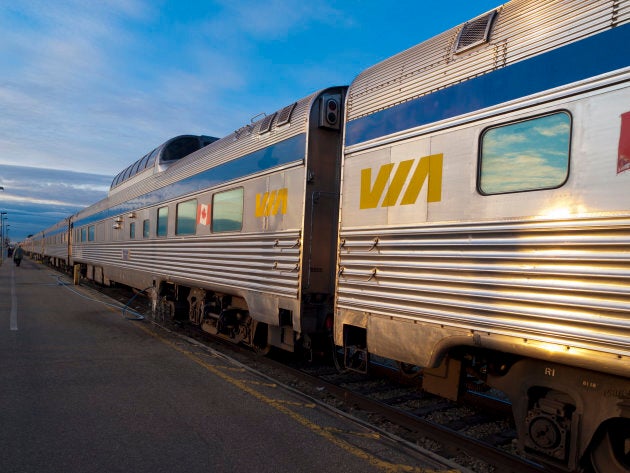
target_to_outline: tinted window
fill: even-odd
[[[213,196],[212,213],[212,231],[217,232],[240,231],[242,228],[243,212],[243,188],[237,188],[229,191],[218,193]]]
[[[138,173],[139,168],[141,161],[139,160],[134,164],[131,172],[131,176],[133,176]]]
[[[163,207],[158,209],[157,236],[167,236],[168,230],[168,207]]]
[[[81,228],[81,242],[86,241],[87,237],[87,230],[84,226],[84,228]]]
[[[482,134],[479,179],[479,191],[484,194],[496,194],[556,188],[562,185],[568,177],[571,127],[571,118],[567,113],[561,112],[488,129]]]
[[[135,230],[136,224],[135,222],[131,222],[129,228],[129,235],[131,239],[134,239],[135,237]]]
[[[147,219],[143,221],[143,238],[149,238],[150,234],[150,220]]]
[[[173,141],[166,146],[162,152],[161,161],[170,161],[179,159],[201,148],[198,137],[183,137]]]
[[[88,241],[94,241],[95,237],[95,227],[93,226],[89,226],[88,229]]]
[[[145,168],[146,167],[154,166],[155,160],[158,154],[159,148],[155,148],[150,154],[146,162]]]
[[[197,202],[195,199],[180,203],[177,205],[176,224],[176,234],[180,235],[189,234],[194,234],[196,230],[197,206]]]

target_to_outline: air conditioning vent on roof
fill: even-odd
[[[274,113],[268,116],[265,116],[261,122],[259,129],[259,134],[262,134],[270,131],[273,120],[275,118],[276,114],[277,113]]]
[[[290,122],[291,115],[293,111],[297,104],[297,102],[296,102],[280,110],[276,124],[276,126],[281,126]]]
[[[492,12],[464,24],[458,36],[455,46],[454,52],[459,53],[466,50],[489,41],[490,33],[494,20],[498,13],[496,10]]]

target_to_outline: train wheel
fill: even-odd
[[[630,472],[630,419],[618,419],[609,422],[595,440],[591,453],[591,462],[595,473],[626,473]]]
[[[155,316],[155,320],[161,322],[170,321],[174,319],[175,313],[175,301],[167,300],[165,296],[158,302],[157,310]]]
[[[415,378],[419,376],[421,372],[421,368],[416,365],[411,364],[402,362],[398,362],[399,371],[404,378],[408,378],[410,379]]]

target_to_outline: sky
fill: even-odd
[[[0,188],[0,210],[7,213],[8,236],[15,243],[106,197],[113,176],[166,140],[181,134],[229,135],[263,112],[269,114],[322,88],[348,84],[364,69],[498,6],[501,0],[331,1],[271,0],[264,2],[245,0],[102,0],[90,2],[83,0],[0,0]]]

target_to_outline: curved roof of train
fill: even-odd
[[[117,187],[122,185],[135,177],[148,171],[159,171],[161,165],[168,162],[173,162],[180,159],[193,152],[219,139],[217,138],[204,135],[180,135],[166,141],[130,165],[114,177],[110,189],[111,192]]]
[[[275,112],[240,128],[229,135],[218,140],[194,152],[175,162],[162,172],[152,174],[146,178],[132,182],[132,185],[123,186],[115,193],[110,192],[109,197],[75,214],[77,218],[90,215],[125,202],[204,171],[272,145],[289,139],[306,132],[310,110],[313,102],[323,90],[314,93]]]
[[[587,2],[570,2],[559,0],[536,2],[525,0],[515,0],[419,44],[369,68],[356,77],[349,88],[346,106],[347,120],[351,121],[408,102],[510,65],[541,53],[612,28],[630,20],[630,10],[627,0],[622,1],[626,7],[620,8],[612,0],[594,0]]]

